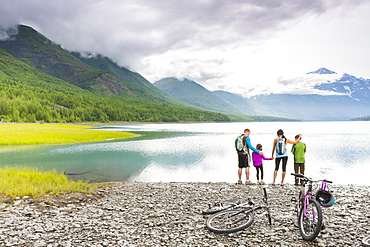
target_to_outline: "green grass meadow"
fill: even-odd
[[[114,132],[98,130],[94,130],[89,126],[85,125],[63,124],[0,124],[0,145],[18,145],[41,144],[58,144],[79,142],[100,141],[115,139],[127,138],[135,136],[134,134],[125,132]]]
[[[93,188],[98,186],[81,181],[70,181],[67,176],[54,170],[50,171],[41,171],[36,168],[18,168],[6,167],[4,168],[0,168],[0,196],[9,196],[13,198],[18,197],[29,196],[37,198],[47,194],[52,195],[58,195],[62,192],[74,192],[91,193]]]

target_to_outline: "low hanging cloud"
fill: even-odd
[[[289,78],[278,78],[278,86],[281,86],[280,93],[295,94],[307,94],[330,95],[343,95],[343,94],[331,91],[326,91],[313,88],[318,85],[336,82],[338,79],[342,78],[343,74],[333,73],[335,74],[313,74],[307,73],[306,75],[297,77]]]
[[[228,1],[208,0],[175,1],[161,0],[139,0],[131,1],[109,0],[63,0],[59,1],[41,0],[36,1],[22,0],[2,0],[0,4],[0,27],[5,28],[21,24],[29,25],[67,50],[100,54],[111,58],[120,65],[141,73],[153,80],[168,76],[188,77],[206,85],[217,84],[219,88],[230,82],[226,81],[232,70],[222,67],[229,62],[223,56],[235,48],[253,45],[261,42],[268,37],[275,35],[280,30],[284,30],[303,18],[322,14],[340,6],[347,10],[354,6],[358,6],[363,0],[270,0],[266,1],[254,0],[247,1],[243,0]],[[0,40],[7,37],[0,36]]]

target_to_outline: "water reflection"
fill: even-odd
[[[303,122],[299,123],[279,122],[269,123],[207,123],[185,124],[164,124],[110,125],[97,127],[102,129],[118,131],[129,131],[141,135],[127,140],[67,145],[45,145],[0,147],[1,166],[32,166],[44,169],[54,169],[71,173],[87,173],[70,177],[74,178],[97,182],[129,180],[170,182],[168,181],[210,182],[236,182],[237,157],[234,147],[234,138],[246,128],[252,129],[251,138],[253,146],[261,142],[266,157],[270,157],[273,140],[276,136],[276,130],[283,128],[288,139],[294,139],[295,134],[303,134],[303,142],[307,144],[306,163],[306,173],[315,178],[326,178],[341,183],[370,184],[367,175],[370,171],[368,156],[370,149],[370,122]],[[264,161],[265,182],[271,182],[274,166],[274,161]],[[293,157],[289,156],[287,172],[293,172]],[[251,180],[255,181],[255,169],[251,166]],[[287,183],[294,181],[291,176],[287,176]],[[282,175],[279,170],[278,178]]]

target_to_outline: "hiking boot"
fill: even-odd
[[[254,183],[250,181],[246,181],[246,183],[244,184],[249,185],[254,185]]]
[[[259,185],[260,184],[261,185],[265,185],[265,182],[264,181],[260,181]]]
[[[237,184],[242,184],[242,181],[240,180],[239,179]]]

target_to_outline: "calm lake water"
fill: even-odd
[[[0,166],[15,166],[38,167],[44,170],[54,169],[70,173],[88,173],[70,176],[73,179],[84,179],[92,182],[119,181],[127,180],[134,181],[157,181],[168,182],[172,181],[191,182],[237,182],[237,155],[234,148],[234,141],[237,135],[241,134],[245,128],[251,129],[251,140],[253,147],[258,143],[263,144],[263,150],[266,157],[270,157],[272,152],[272,145],[278,129],[283,129],[287,138],[293,140],[296,134],[303,134],[302,142],[307,144],[306,163],[306,174],[317,179],[325,178],[333,181],[338,184],[349,184],[370,185],[369,173],[370,175],[370,122],[256,122],[252,123],[202,123],[180,124],[139,124],[98,126],[97,129],[132,132],[141,135],[135,138],[125,140],[67,145],[43,145],[0,147]],[[265,182],[271,183],[274,167],[274,161],[264,161]],[[288,160],[287,174],[293,172],[293,157],[291,153]],[[251,166],[251,181],[256,181],[256,173],[255,168]],[[288,174],[285,182],[292,183],[294,178]],[[279,180],[281,176],[281,169],[278,174]],[[289,143],[288,149],[292,148]]]

